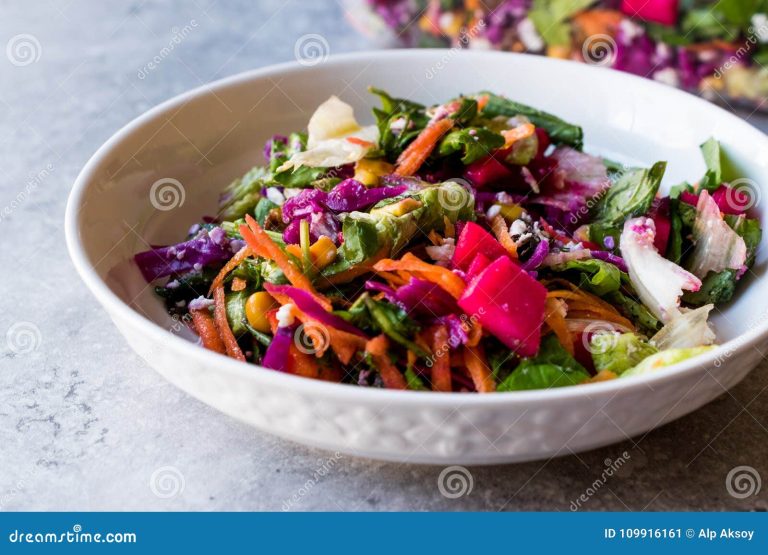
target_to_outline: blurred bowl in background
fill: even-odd
[[[722,105],[768,110],[768,51],[768,14],[753,12],[754,2],[715,2],[699,0],[575,0],[568,2],[545,0],[344,0],[348,21],[379,46],[443,47],[526,52],[618,69],[699,94]]]

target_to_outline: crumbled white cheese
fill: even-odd
[[[512,237],[518,236],[522,236],[526,232],[528,228],[528,224],[522,219],[515,219],[510,226],[509,232]]]
[[[278,323],[278,327],[288,327],[292,325],[295,321],[295,316],[293,312],[294,304],[288,303],[279,308],[276,314],[276,318]]]
[[[653,79],[657,81],[673,87],[678,87],[680,82],[678,73],[676,69],[670,67],[655,72],[653,75]]]
[[[752,16],[751,20],[752,28],[750,32],[754,33],[759,42],[764,43],[768,43],[768,16],[764,13],[757,13]]]
[[[542,38],[538,32],[533,22],[530,18],[526,18],[518,23],[517,30],[519,37],[525,46],[527,50],[535,52],[544,49],[545,44]]]

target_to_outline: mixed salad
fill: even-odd
[[[651,372],[709,350],[716,338],[707,320],[714,306],[728,301],[754,259],[761,236],[759,222],[746,213],[753,199],[741,180],[728,182],[718,142],[711,138],[701,147],[708,171],[697,183],[679,183],[666,197],[658,194],[666,163],[631,168],[584,152],[581,127],[489,91],[461,97],[430,107],[371,88],[381,105],[373,110],[376,124],[361,127],[350,105],[333,96],[316,109],[305,131],[271,137],[264,148],[264,162],[230,184],[221,195],[217,214],[193,225],[183,242],[138,253],[134,258],[147,282],[164,281],[155,289],[173,315],[188,321],[208,349],[280,372],[362,386],[412,390],[494,392],[567,386]]]
[[[765,109],[768,88],[768,0],[403,0],[347,0],[351,21],[367,34],[388,37],[409,46],[474,48],[536,53],[611,67],[680,87],[720,102],[739,102]]]

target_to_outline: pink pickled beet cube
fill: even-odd
[[[473,260],[478,253],[482,253],[491,260],[501,257],[508,257],[506,249],[489,233],[476,223],[472,222],[466,222],[462,228],[457,242],[452,260],[452,265],[465,272]]]
[[[541,329],[545,314],[546,288],[506,257],[502,257],[490,264],[467,288],[457,303],[470,317],[476,317],[483,327],[520,356],[526,357],[535,355],[539,349]]]
[[[621,6],[622,12],[632,17],[636,17],[650,22],[654,22],[671,26],[676,25],[678,17],[678,0],[623,0]]]

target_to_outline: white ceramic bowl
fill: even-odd
[[[753,271],[744,280],[734,301],[713,317],[722,346],[708,354],[649,375],[575,387],[482,395],[391,391],[314,381],[240,363],[192,344],[194,336],[167,314],[130,259],[147,245],[177,242],[189,225],[214,209],[218,193],[230,181],[261,160],[262,145],[271,134],[303,128],[315,107],[333,93],[353,105],[360,119],[367,119],[376,100],[365,91],[370,84],[400,96],[431,103],[487,88],[556,114],[584,126],[588,151],[626,162],[670,161],[664,185],[697,178],[705,171],[697,146],[714,134],[723,144],[741,174],[759,184],[768,183],[768,137],[736,117],[700,99],[656,83],[609,70],[545,58],[500,53],[445,50],[404,50],[364,53],[334,57],[310,68],[291,63],[252,71],[196,89],[156,107],[119,131],[90,160],[74,184],[66,214],[67,243],[77,270],[135,351],[170,381],[207,404],[270,433],[315,446],[361,456],[409,462],[480,464],[531,460],[590,449],[638,435],[697,409],[740,381],[762,358],[756,347],[766,338],[768,326],[764,244]],[[157,210],[149,194],[154,183],[169,178],[179,181],[185,202],[166,197],[174,209]]]

